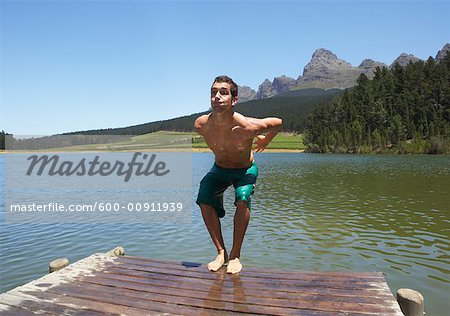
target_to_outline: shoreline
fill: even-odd
[[[119,150],[115,151],[97,150],[89,150],[83,151],[85,150],[72,151],[54,150],[56,151],[50,150],[43,150],[39,151],[37,150],[33,151],[27,150],[1,150],[0,155],[5,154],[34,154],[38,153],[41,154],[50,153],[54,154],[61,153],[92,153],[113,152],[117,153],[124,152],[137,152],[134,150]],[[163,149],[159,148],[154,150],[148,149],[137,150],[140,152],[185,152],[202,153],[213,152],[208,148],[192,148],[191,150],[185,149],[186,150],[168,149]],[[306,151],[302,149],[266,149],[261,153],[302,153]]]
[[[261,153],[302,153],[306,151],[302,149],[266,149]],[[197,153],[213,152],[208,148],[192,148],[192,152]]]

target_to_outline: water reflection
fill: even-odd
[[[205,302],[206,306],[214,305],[214,308],[233,310],[238,310],[244,313],[249,313],[250,311],[247,304],[247,298],[240,275],[239,274],[233,275],[226,274],[225,268],[223,268],[214,274],[216,277],[212,279]],[[233,306],[227,306],[227,304],[232,304]]]
[[[209,306],[210,305],[210,301],[214,301],[214,306],[215,308],[224,309],[225,307],[225,302],[223,297],[222,296],[222,292],[225,275],[223,271],[219,271],[213,275],[215,275],[215,278],[211,281],[210,279],[209,282],[211,282],[206,299],[205,306]],[[210,312],[206,311],[205,310],[205,315]]]

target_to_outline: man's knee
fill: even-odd
[[[199,204],[199,206],[201,210],[202,213],[205,214],[216,213],[216,211],[214,207],[212,205],[204,204],[200,203],[202,204]]]
[[[236,210],[239,211],[246,211],[248,210],[249,212],[249,207],[246,201],[242,200],[236,202]]]
[[[212,206],[212,205],[200,203],[199,206],[201,210],[210,210],[215,208]]]
[[[201,210],[202,214],[203,217],[208,216],[216,217],[221,218],[225,216],[225,211],[223,207],[221,207],[217,208],[212,205],[200,203],[199,206]]]

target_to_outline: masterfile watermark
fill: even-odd
[[[71,175],[80,176],[109,176],[115,174],[118,176],[124,176],[123,181],[128,182],[133,174],[136,176],[151,176],[149,175],[162,176],[167,175],[170,171],[164,161],[157,161],[157,154],[147,154],[139,152],[135,152],[132,157],[130,162],[126,162],[118,160],[112,163],[109,161],[101,161],[100,155],[96,155],[90,162],[85,157],[77,161],[65,160],[60,161],[60,156],[58,155],[33,155],[27,158],[30,164],[26,174],[28,176],[32,175],[34,171],[36,175],[41,176],[46,169],[48,176],[73,176]]]
[[[89,212],[118,212],[122,211],[133,212],[179,212],[183,210],[183,203],[181,202],[147,203],[139,203],[129,202],[125,204],[106,202],[96,202],[92,204],[71,204],[67,205],[56,202],[51,202],[46,204],[38,204],[34,203],[26,204],[11,204],[9,210],[11,212]]]
[[[44,223],[77,222],[152,223],[159,222],[190,223],[193,200],[191,136],[162,134],[133,137],[99,137],[101,143],[95,144],[96,137],[65,136],[61,138],[55,138],[54,149],[52,145],[54,138],[12,142],[14,147],[8,148],[5,157],[5,221],[10,222],[40,222]],[[105,143],[110,140],[115,142]]]

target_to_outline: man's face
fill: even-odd
[[[238,98],[233,98],[231,94],[231,88],[229,83],[223,82],[214,82],[211,88],[211,106],[214,111],[219,112],[223,112],[229,110],[231,110],[236,103]]]

